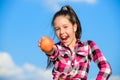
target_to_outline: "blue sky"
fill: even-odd
[[[31,80],[40,80],[42,76],[43,80],[48,80],[52,77],[48,75],[48,74],[52,73],[48,71],[45,71],[46,63],[47,58],[39,48],[38,45],[38,40],[43,36],[48,36],[52,38],[53,38],[54,34],[54,32],[51,25],[51,21],[53,16],[56,11],[60,9],[61,6],[66,5],[70,5],[75,11],[80,19],[83,31],[81,40],[83,41],[87,40],[91,40],[95,41],[98,46],[105,56],[110,64],[111,64],[113,72],[111,79],[112,80],[119,80],[120,78],[120,69],[119,71],[120,65],[119,63],[120,59],[120,53],[119,55],[120,46],[119,48],[120,42],[120,31],[119,33],[120,27],[120,1],[118,0],[58,0],[60,1],[54,0],[4,0],[0,0],[0,79],[7,78],[11,79],[11,80],[17,76],[16,79]],[[89,77],[90,80],[94,79],[98,71],[97,65],[92,62],[91,65]],[[54,41],[57,42],[57,38],[54,38]]]

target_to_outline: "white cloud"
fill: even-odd
[[[40,79],[45,80],[52,80],[52,78],[51,71],[46,71],[36,67],[37,66],[31,65],[33,64],[26,63],[21,67],[17,66],[13,61],[11,57],[8,53],[2,52],[0,52],[0,79],[5,80],[42,80]]]
[[[79,0],[79,1],[91,4],[94,4],[98,1],[96,0]]]
[[[113,75],[111,76],[110,76],[109,80],[120,80],[120,75],[116,76],[118,75]],[[91,80],[97,80],[94,78],[90,78],[92,79],[88,79]]]
[[[42,78],[44,80],[48,80],[52,79],[52,76],[50,71],[46,71],[38,68],[33,65],[27,63],[25,64],[24,64],[23,68],[26,74],[26,76],[30,76],[28,78],[36,80],[40,80]],[[27,78],[27,80],[28,80],[28,79]]]
[[[21,79],[23,77],[23,73],[22,69],[15,65],[10,56],[6,53],[0,53],[0,78],[1,76],[6,78],[15,76],[20,75],[18,77]]]
[[[118,76],[111,76],[109,80],[120,80],[120,75]]]
[[[5,80],[42,80],[40,79],[45,80],[52,80],[52,78],[51,71],[48,70],[46,71],[36,67],[37,66],[31,65],[33,64],[26,63],[21,67],[17,66],[14,62],[9,54],[5,52],[0,52],[0,79]],[[114,76],[111,76],[109,80],[120,80],[120,75],[118,76],[112,75]],[[92,80],[96,80],[94,79],[89,79]]]
[[[58,11],[60,8],[59,3],[58,5],[59,1],[60,0],[50,0],[52,1],[48,0],[45,0],[44,3],[47,7],[48,8],[53,11]]]
[[[60,8],[60,4],[63,3],[70,2],[74,2],[72,3],[76,2],[78,3],[79,2],[81,3],[94,4],[98,1],[96,0],[50,0],[52,1],[48,0],[44,0],[44,4],[50,9],[54,11],[58,11]]]
[[[96,0],[59,0],[62,2],[83,2],[91,4],[96,3]]]
[[[92,4],[96,4],[98,0],[26,0],[27,1],[32,3],[36,2],[35,3],[41,4],[47,7],[49,10],[57,12],[55,11],[57,11],[61,8],[61,4],[75,3],[79,3]],[[24,0],[24,1],[25,1],[25,0]]]

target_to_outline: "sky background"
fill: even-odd
[[[39,49],[38,44],[38,40],[43,36],[47,36],[53,38],[54,36],[55,35],[51,23],[52,18],[56,11],[58,11],[62,6],[66,5],[70,5],[75,11],[79,18],[81,22],[83,33],[82,31],[82,36],[81,41],[92,40],[96,43],[108,61],[111,65],[112,69],[112,75],[109,80],[120,80],[120,62],[119,64],[120,58],[120,52],[119,54],[120,46],[120,15],[120,1],[118,0],[0,0],[0,80],[48,80],[52,80],[51,71],[51,69],[46,71],[45,66],[46,68],[46,63],[47,59],[46,55]],[[88,80],[95,80],[95,78],[99,70],[95,63],[91,62],[91,65],[88,77]],[[54,38],[54,42],[58,42],[57,38]]]

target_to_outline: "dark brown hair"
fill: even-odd
[[[75,36],[78,40],[79,39],[81,38],[82,30],[80,22],[74,10],[68,5],[64,6],[61,8],[62,9],[57,12],[56,13],[53,17],[52,22],[52,26],[54,26],[54,19],[55,21],[56,17],[61,16],[66,16],[64,17],[68,16],[68,20],[73,24],[71,25],[77,24],[77,30],[75,34]],[[50,62],[49,57],[47,63],[47,67],[48,69],[51,65],[51,60]]]
[[[54,27],[54,19],[55,21],[56,17],[61,16],[68,16],[69,17],[68,20],[74,25],[76,22],[77,26],[77,30],[75,35],[77,39],[80,38],[81,38],[82,29],[81,26],[80,22],[75,12],[71,7],[67,5],[68,6],[63,6],[60,11],[56,12],[56,13],[53,18],[52,20],[52,24]]]

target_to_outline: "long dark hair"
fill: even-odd
[[[77,30],[75,34],[75,37],[78,39],[82,38],[81,37],[82,31],[81,24],[76,13],[75,12],[69,5],[65,5],[67,6],[64,6],[57,12],[56,13],[53,17],[52,22],[52,26],[54,26],[54,19],[55,21],[56,17],[61,16],[66,16],[64,17],[68,16],[68,20],[74,25],[75,24],[77,24]],[[51,67],[51,63],[52,64],[50,60],[49,59],[48,57],[47,63],[47,67],[45,68],[47,68]]]

